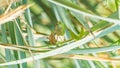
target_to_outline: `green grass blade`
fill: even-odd
[[[1,26],[2,32],[2,40],[4,43],[8,43],[6,31],[6,27],[4,26],[7,24],[5,24]],[[11,57],[11,53],[9,49],[5,49],[5,58],[8,63],[10,61],[14,58]],[[12,65],[8,65],[8,68],[12,68]]]
[[[33,57],[37,60],[38,59],[44,58],[55,55],[63,53],[68,51],[74,48],[80,46],[78,45],[82,45],[93,40],[94,39],[93,36],[89,36],[87,37],[86,37],[73,43],[67,45],[56,49],[51,51],[47,52],[46,53],[35,56]],[[101,31],[95,34],[95,37],[98,38],[99,38],[107,34],[116,30],[120,29],[119,25],[114,25],[112,26],[107,29]],[[25,59],[19,60],[18,60],[11,62],[0,64],[0,66],[8,65],[17,64],[25,62],[32,61],[33,60],[32,57],[30,57]],[[113,28],[114,28],[114,29],[113,30]],[[16,63],[16,61],[17,61],[17,62]]]
[[[103,20],[116,24],[120,24],[119,22],[120,22],[119,20],[115,19],[107,18],[99,16],[98,16],[84,12],[82,12],[84,11],[80,9],[79,6],[76,5],[66,0],[65,1],[61,0],[47,0],[52,3],[60,6],[75,12],[82,14],[86,16],[95,18]],[[72,6],[71,7],[71,5],[72,5]]]

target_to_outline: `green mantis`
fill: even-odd
[[[55,27],[54,31],[52,32],[51,33],[49,37],[49,40],[50,44],[51,44],[55,45],[57,42],[59,38],[62,42],[64,40],[64,36],[63,38],[64,32],[64,25],[60,22],[58,22]]]

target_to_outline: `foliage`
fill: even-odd
[[[119,0],[1,0],[0,3],[0,26],[1,24],[0,31],[0,38],[1,36],[0,43],[0,51],[1,49],[0,56],[1,61],[0,63],[0,67],[3,68],[114,68],[120,68],[119,64],[120,60],[119,58],[120,52],[119,53],[120,45],[119,47],[120,40],[120,33],[119,35],[120,29],[120,15]]]

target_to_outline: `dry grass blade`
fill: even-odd
[[[21,48],[14,47],[6,45],[1,45],[0,43],[0,48],[2,48],[14,50],[26,52],[28,50],[25,50]]]
[[[88,56],[76,55],[70,55],[67,57],[74,59],[78,59],[87,60],[100,61],[113,62],[120,62],[120,59],[116,59],[108,58],[102,58],[98,57]]]
[[[97,57],[86,55],[81,55],[71,54],[67,55],[63,54],[59,54],[51,57],[49,58],[66,58],[75,59],[86,60],[99,61],[112,62],[120,62],[120,59],[109,58],[107,57],[105,58],[101,57]]]
[[[3,24],[16,18],[21,15],[24,11],[26,9],[33,5],[34,4],[30,4],[28,5],[24,5],[20,6],[14,10],[9,12],[5,14],[0,15],[0,24]]]
[[[8,13],[8,12],[10,9],[13,2],[12,3],[11,1],[9,5],[4,13],[4,14]]]
[[[7,44],[0,44],[0,48],[3,48],[8,49],[21,51],[26,52],[28,49],[28,47],[26,46],[15,45]],[[38,48],[34,47],[30,47],[29,45],[29,48],[30,50],[40,52],[38,51],[43,51],[52,50],[47,48],[42,48],[36,47]]]

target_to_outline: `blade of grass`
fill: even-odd
[[[78,55],[69,55],[70,58],[74,59],[78,59],[91,60],[100,61],[113,62],[120,62],[120,60],[118,59],[106,58],[102,58],[90,56],[86,56]],[[100,66],[101,66],[101,65],[100,64]]]
[[[2,26],[1,24],[2,34],[2,40],[4,43],[8,43],[6,31],[6,27],[4,26],[7,24],[3,24]],[[5,58],[8,63],[10,61],[14,58],[11,57],[11,53],[9,49],[5,49]],[[8,65],[8,68],[12,68],[12,65]]]
[[[93,53],[106,52],[112,51],[120,49],[120,46],[118,45],[114,45],[110,46],[102,47],[90,48],[78,49],[72,50],[65,53],[66,54],[84,54]]]
[[[25,45],[23,39],[23,38],[19,30],[20,26],[17,26],[18,25],[14,24],[15,26],[15,34],[16,40],[16,44],[23,46]],[[26,56],[25,52],[19,52],[20,58],[21,59],[26,58]],[[21,68],[26,68],[27,67],[27,63],[23,63],[21,66],[23,67]],[[16,19],[17,23],[20,25],[20,23],[21,23],[19,19]]]
[[[42,54],[34,56],[35,60],[41,59],[44,58],[51,56],[53,56],[59,54],[64,53],[74,48],[84,44],[93,40],[94,39],[93,36],[88,36],[84,38],[75,42],[62,47],[56,49]],[[118,29],[120,29],[119,25],[112,25],[114,26],[110,26],[110,27],[99,32],[94,35],[96,36],[94,37],[99,38],[105,35],[114,31]],[[23,59],[10,62],[6,63],[4,63],[0,64],[0,66],[10,65],[22,63],[32,61],[33,60],[32,57],[28,57],[28,58]]]
[[[8,28],[9,37],[10,35],[10,40],[12,44],[16,44],[16,40],[14,27],[14,23],[12,22],[8,22],[10,23],[7,23],[9,30]],[[13,51],[13,57],[12,55],[13,58],[18,60],[19,59],[19,55],[17,51]],[[16,68],[19,68],[20,66],[20,64],[18,64],[13,66]],[[12,27],[14,28],[11,28]]]
[[[33,32],[32,32],[30,27],[32,27],[33,28],[32,18],[31,17],[30,11],[29,8],[26,10],[25,17],[26,18],[27,22],[29,25],[26,25],[27,28],[28,42],[30,46],[34,46],[35,45],[35,41],[33,37]],[[39,64],[37,62],[39,62],[39,60],[36,60],[36,61],[35,60],[33,65],[34,65],[34,68],[38,68],[39,67]],[[34,56],[33,56],[34,54],[32,54],[32,51],[29,49],[31,53],[31,56],[33,56],[33,59],[34,59]],[[36,67],[37,65],[38,67]],[[30,25],[30,27],[29,26]]]
[[[59,20],[61,21],[65,24],[67,28],[71,30],[73,32],[74,32],[75,35],[76,33],[75,29],[68,15],[66,10],[65,9],[55,5],[52,7],[58,11],[56,12],[59,16],[60,18],[57,20],[61,19]],[[56,17],[57,17],[57,16],[56,15]]]
[[[107,18],[99,16],[98,16],[84,12],[82,11],[80,7],[66,0],[65,1],[61,0],[47,0],[52,3],[60,6],[75,12],[82,14],[86,16],[95,18],[107,21],[111,23],[118,24],[120,24],[119,22],[120,22],[119,20],[115,19]]]

